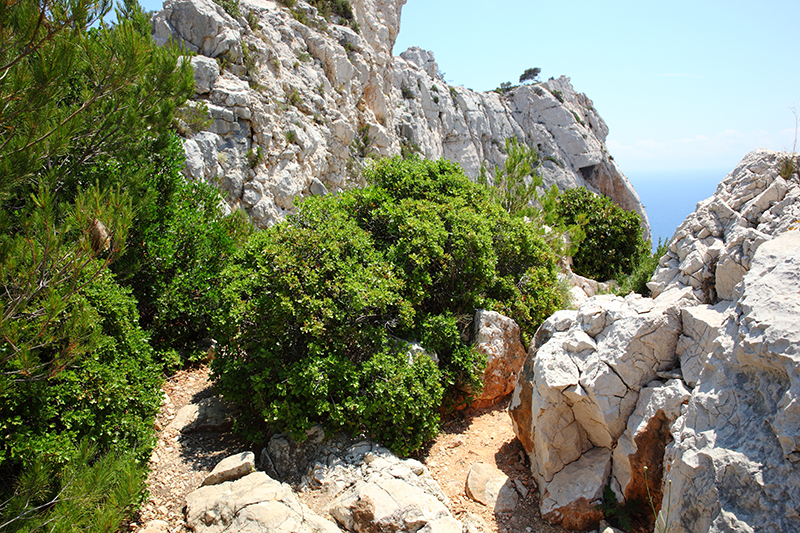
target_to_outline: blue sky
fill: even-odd
[[[409,0],[403,8],[401,30],[394,51],[396,55],[413,45],[432,50],[447,81],[477,90],[491,90],[506,80],[515,83],[526,68],[540,66],[542,79],[567,75],[577,91],[586,93],[609,126],[608,148],[625,173],[632,174],[717,170],[730,171],[747,152],[758,147],[791,151],[795,135],[795,117],[790,108],[800,105],[800,48],[797,37],[797,24],[800,19],[800,1],[640,1]]]

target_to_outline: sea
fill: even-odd
[[[697,203],[712,196],[718,185],[730,170],[704,170],[664,170],[629,172],[625,173],[639,195],[649,219],[651,228],[653,247],[657,246],[659,239],[666,243],[673,236],[677,228],[695,208]]]

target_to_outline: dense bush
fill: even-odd
[[[124,285],[130,287],[138,303],[142,326],[147,330],[160,360],[170,366],[205,355],[208,339],[220,336],[213,326],[212,316],[217,313],[221,289],[218,279],[229,258],[241,245],[251,231],[250,221],[240,211],[226,216],[222,207],[223,201],[217,189],[208,184],[186,181],[182,175],[184,160],[181,140],[172,135],[162,149],[152,156],[160,162],[148,175],[136,184],[136,209],[126,253],[111,266]],[[114,171],[105,166],[102,171],[109,175]]]
[[[213,368],[221,393],[241,404],[245,413],[244,428],[250,431],[266,426],[300,435],[314,423],[322,422],[330,428],[363,429],[405,455],[436,433],[439,406],[446,397],[451,403],[480,391],[484,359],[461,339],[477,307],[495,308],[517,319],[528,333],[562,304],[562,295],[557,287],[554,258],[549,248],[522,219],[513,219],[484,189],[470,182],[457,165],[446,162],[395,159],[377,162],[365,172],[371,186],[339,195],[307,199],[287,222],[255,236],[226,272],[227,300],[235,340],[228,354],[215,360]],[[408,356],[408,341],[418,341],[439,359],[438,368],[427,355]]]
[[[84,354],[47,379],[11,381],[0,394],[0,468],[4,473],[3,479],[8,480],[21,464],[31,462],[33,458],[46,459],[55,464],[62,464],[70,460],[80,439],[89,438],[103,450],[112,449],[122,450],[139,449],[140,459],[147,457],[153,443],[152,420],[160,404],[160,374],[152,359],[152,349],[144,332],[139,326],[135,302],[127,290],[120,287],[109,270],[103,270],[74,296],[69,310],[87,320],[88,330],[83,338]],[[49,345],[49,351],[59,351],[60,345]]]
[[[647,253],[648,247],[642,236],[643,232],[639,215],[632,211],[626,211],[613,203],[609,198],[597,195],[584,188],[574,188],[563,192],[556,204],[556,212],[566,224],[580,224],[584,227],[585,236],[573,258],[573,270],[578,274],[595,280],[609,280],[620,274],[630,274],[638,263],[642,254]]]

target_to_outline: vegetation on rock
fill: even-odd
[[[541,72],[541,68],[536,67],[534,68],[528,68],[521,74],[519,79],[519,83],[525,83],[533,81],[536,81],[538,77]]]

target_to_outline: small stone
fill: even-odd
[[[482,503],[497,513],[510,512],[516,508],[518,501],[518,495],[511,480],[501,471],[494,466],[483,463],[477,463],[470,469],[466,484],[466,492],[469,497],[478,502]]]

